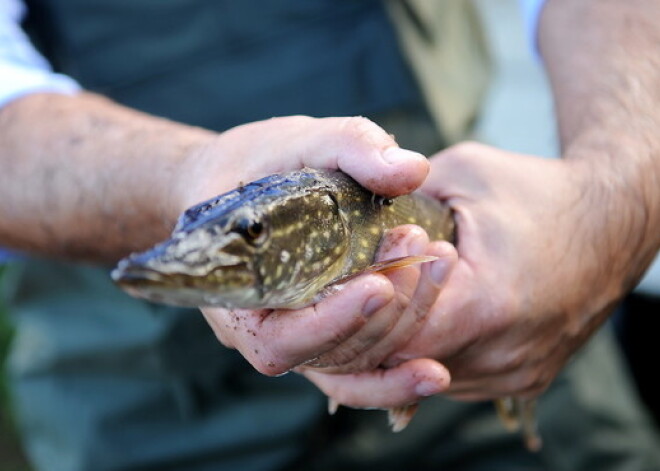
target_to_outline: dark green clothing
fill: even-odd
[[[459,403],[437,398],[424,402],[408,430],[396,435],[387,430],[385,412],[340,410],[336,417],[327,417],[325,399],[313,386],[295,374],[272,379],[258,374],[235,352],[221,347],[198,312],[153,306],[124,296],[113,287],[105,271],[90,267],[37,261],[9,268],[6,283],[12,297],[18,330],[10,365],[16,405],[30,455],[39,469],[51,471],[104,470],[334,470],[338,469],[508,471],[623,471],[657,470],[660,463],[647,422],[634,399],[607,330],[586,347],[540,400],[539,412],[544,448],[537,456],[524,451],[519,435],[506,432],[497,420],[491,403]]]
[[[419,94],[397,46],[394,32],[380,0],[269,0],[187,0],[28,0],[29,14],[27,25],[32,37],[58,70],[73,76],[87,89],[102,93],[123,104],[179,121],[218,130],[278,115],[302,114],[320,116],[366,115],[419,103]]]
[[[334,470],[338,469],[507,471],[654,470],[649,434],[626,390],[606,337],[585,351],[541,401],[541,430],[547,445],[540,455],[525,452],[517,435],[504,432],[490,404],[462,404],[438,398],[425,402],[408,430],[398,435],[388,431],[384,412],[342,410],[332,418],[325,413],[325,399],[311,384],[293,374],[271,379],[258,374],[237,353],[220,346],[198,311],[158,307],[128,297],[111,284],[107,268],[33,260],[13,266],[6,281],[17,333],[10,366],[14,398],[29,454],[38,469],[51,471],[182,470]],[[251,120],[300,113],[318,116],[359,114],[375,116],[408,147],[428,152],[439,145],[380,2],[344,0],[269,1],[32,0],[29,27],[32,35],[59,70],[72,75],[88,88],[106,94],[119,102],[162,116],[219,130]]]

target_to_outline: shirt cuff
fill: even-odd
[[[520,5],[524,22],[525,30],[531,49],[538,53],[537,45],[538,45],[537,41],[538,25],[541,12],[546,0],[519,0]]]
[[[0,108],[15,99],[28,94],[38,92],[47,92],[67,94],[75,94],[81,89],[80,85],[74,80],[66,75],[54,73],[48,70],[46,70],[3,62],[0,62],[0,75],[3,79],[0,82]]]

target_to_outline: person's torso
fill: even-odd
[[[86,88],[106,95],[123,104],[175,120],[219,130],[247,122],[279,115],[302,114],[317,116],[371,114],[421,101],[419,92],[399,50],[395,33],[381,1],[323,0],[264,2],[260,0],[222,1],[183,0],[171,1],[143,0],[29,0],[27,28],[33,39],[57,70],[73,76]]]

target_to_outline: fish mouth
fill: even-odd
[[[162,273],[142,265],[131,263],[127,260],[123,260],[119,264],[111,273],[110,275],[112,279],[117,285],[130,287],[133,286],[141,286],[153,284],[161,284],[167,277]]]
[[[115,284],[132,296],[154,302],[185,307],[216,306],[223,307],[232,307],[249,302],[253,296],[255,278],[251,273],[247,272],[245,263],[240,263],[214,268],[211,273],[197,275],[178,271],[166,272],[145,265],[134,259],[129,258],[121,261],[111,273],[111,277]],[[219,277],[218,271],[223,273]],[[223,282],[218,280],[224,278]]]
[[[139,264],[132,263],[128,259],[121,262],[110,274],[113,281],[117,284],[123,287],[158,286],[165,287],[169,286],[174,287],[193,287],[199,284],[206,277],[189,273],[177,272],[165,272],[158,270]],[[220,266],[212,270],[212,273],[225,272],[245,271],[246,263],[238,263],[236,264]]]
[[[140,253],[135,253],[121,260],[111,272],[110,277],[117,286],[134,297],[163,304],[187,307],[214,306],[232,306],[249,301],[254,295],[256,278],[249,265],[244,259],[236,256],[216,257],[216,260],[203,260],[195,259],[191,261],[172,259],[167,252],[168,244],[162,244],[156,248]]]

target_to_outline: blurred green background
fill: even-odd
[[[30,469],[21,450],[19,441],[16,433],[12,416],[5,374],[5,363],[8,351],[9,344],[12,337],[12,329],[7,316],[4,304],[4,301],[0,295],[0,471],[29,471]],[[0,263],[0,286],[3,278],[4,266]]]

